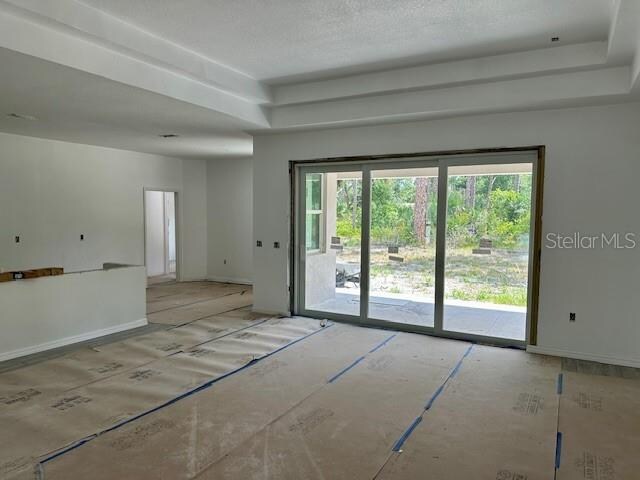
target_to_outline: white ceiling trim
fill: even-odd
[[[274,108],[271,117],[271,129],[280,129],[320,127],[335,125],[355,125],[377,121],[432,118],[485,112],[539,108],[558,104],[577,105],[598,99],[615,101],[629,93],[630,67],[625,66],[582,72],[575,72],[438,89],[426,90],[299,105],[292,105]]]
[[[278,106],[292,104],[377,94],[406,90],[422,89],[462,84],[501,80],[526,76],[563,72],[605,66],[607,59],[607,42],[590,42],[582,44],[570,45],[466,60],[357,75],[328,80],[279,86],[274,87],[274,105]]]
[[[246,123],[248,127],[268,127],[269,123],[264,109],[259,105],[156,65],[144,62],[107,47],[102,46],[46,24],[16,15],[6,3],[0,3],[0,47],[35,57],[103,77],[118,82],[222,113]]]
[[[46,23],[50,26],[109,48],[116,50],[145,62],[155,64],[209,85],[225,92],[256,103],[269,103],[271,98],[270,88],[247,75],[151,33],[123,21],[104,12],[74,0],[57,0],[53,1],[31,0],[2,0],[3,7],[7,11],[25,18]]]

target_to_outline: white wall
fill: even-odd
[[[183,190],[178,194],[177,215],[178,229],[182,235],[179,248],[183,254],[181,260],[179,251],[178,260],[181,280],[207,279],[208,251],[207,240],[207,160],[198,161],[185,160],[182,164],[182,170]]]
[[[9,359],[145,325],[147,324],[145,295],[146,279],[144,267],[125,267],[0,283],[0,304],[2,308],[0,315],[0,361]]]
[[[165,220],[164,209],[165,205],[164,192],[156,191],[145,191],[145,264],[148,277],[162,275],[165,273],[165,235],[164,224]]]
[[[285,312],[289,310],[288,277],[288,248],[272,248],[274,240],[289,245],[289,187],[288,160],[341,156],[543,144],[547,146],[544,204],[543,234],[550,232],[640,232],[637,186],[640,178],[640,103],[631,104],[476,116],[398,124],[257,136],[254,141],[254,238],[264,241],[264,248],[254,248],[254,310]],[[640,247],[633,250],[543,250],[541,265],[541,288],[538,348],[542,351],[603,361],[640,366],[640,305],[637,292],[640,275]],[[577,312],[577,322],[569,323],[569,312]]]
[[[140,265],[144,264],[144,236],[143,187],[178,190],[178,215],[182,266],[181,273],[184,280],[205,278],[207,274],[206,160],[187,160],[0,133],[0,267],[9,270],[62,265],[67,272],[99,268],[106,262]],[[22,237],[19,244],[13,243],[16,235]],[[85,234],[85,240],[80,242],[80,234]]]
[[[253,275],[252,249],[253,235],[253,163],[251,158],[238,158],[234,159],[210,159],[207,164],[208,248],[209,267],[208,278],[212,280],[239,283],[252,283]]]

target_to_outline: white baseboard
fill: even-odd
[[[608,364],[639,368],[640,368],[640,360],[624,358],[579,352],[575,352],[561,349],[552,348],[528,345],[526,349],[527,352],[548,355],[565,357],[575,359],[591,361]]]
[[[97,338],[127,330],[148,325],[147,318],[142,319],[118,325],[73,336],[19,349],[6,352],[0,352],[0,361],[4,361],[68,345]]]
[[[236,284],[243,285],[247,285],[251,286],[253,283],[251,280],[232,277],[209,276],[206,280],[216,282]]]

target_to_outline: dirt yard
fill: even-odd
[[[519,306],[526,306],[528,259],[528,251],[520,252],[497,249],[493,249],[490,255],[472,254],[472,248],[449,249],[445,266],[445,298]],[[435,249],[431,247],[401,247],[397,256],[402,257],[403,261],[390,260],[386,248],[373,248],[371,254],[371,291],[379,293],[411,294],[433,298],[435,275]],[[355,248],[347,248],[339,256],[339,261],[354,263],[359,262],[360,250]]]

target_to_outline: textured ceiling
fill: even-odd
[[[549,46],[551,36],[559,35],[563,44],[606,39],[609,25],[611,0],[179,0],[82,0],[82,2],[261,80],[284,81],[315,78],[420,63],[462,58]]]

